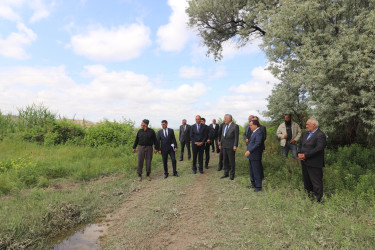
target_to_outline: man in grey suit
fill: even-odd
[[[179,133],[179,139],[181,147],[180,159],[178,160],[183,161],[184,150],[185,146],[186,146],[188,153],[188,159],[189,161],[191,157],[190,144],[190,132],[191,126],[186,123],[186,119],[183,119],[182,121],[182,125],[180,126]]]
[[[233,180],[235,175],[235,153],[238,146],[239,136],[239,126],[236,124],[232,122],[232,115],[228,114],[224,115],[224,120],[225,124],[223,128],[222,133],[220,144],[220,148],[223,152],[224,168],[224,175],[220,178],[225,178],[229,177],[229,172],[230,174],[230,179]]]

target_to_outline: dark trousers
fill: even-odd
[[[184,151],[185,146],[186,146],[188,154],[188,159],[192,158],[191,157],[190,142],[188,141],[186,142],[180,142],[181,146],[181,150],[180,157],[181,161],[183,159]]]
[[[193,158],[193,171],[196,171],[197,169],[197,156],[198,158],[199,170],[202,171],[203,171],[203,159],[204,149],[204,145],[200,146],[195,145],[197,144],[192,144]]]
[[[302,174],[304,185],[305,190],[310,193],[314,193],[318,202],[320,202],[322,197],[323,197],[323,169],[321,168],[308,167],[302,163]]]
[[[218,144],[218,137],[214,138],[213,138],[211,142],[212,150],[214,153],[215,151],[215,146],[216,148],[216,152],[219,153],[220,151]]]
[[[234,152],[233,148],[222,148],[223,153],[224,171],[224,175],[229,175],[229,172],[231,177],[234,177],[235,173],[235,150]]]
[[[138,149],[138,164],[137,171],[138,175],[142,175],[143,165],[144,161],[146,161],[146,171],[148,176],[151,172],[151,163],[153,155],[153,147],[151,146],[139,146]]]
[[[221,150],[219,156],[219,162],[218,169],[219,171],[223,169],[223,150]]]
[[[262,170],[262,165],[261,161],[254,161],[249,159],[249,166],[250,178],[252,186],[256,188],[257,189],[261,189],[262,187],[262,181],[263,177]]]
[[[205,145],[204,143],[205,159],[205,167],[209,167],[208,166],[210,159],[210,144],[206,143]]]
[[[173,174],[175,174],[177,173],[176,166],[175,152],[172,148],[168,150],[162,150],[162,156],[164,169],[164,173],[167,174],[168,174],[168,166],[167,164],[168,160],[168,156],[169,154],[172,162],[173,172]]]

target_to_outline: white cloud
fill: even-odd
[[[24,24],[18,22],[17,26],[18,32],[12,32],[7,38],[3,39],[0,36],[0,54],[4,56],[13,58],[18,59],[26,59],[28,56],[25,51],[25,46],[29,45],[34,41],[36,40],[37,36],[31,29],[27,28]]]
[[[229,40],[223,43],[223,52],[222,50],[223,59],[231,59],[239,55],[256,53],[261,51],[259,47],[261,43],[261,39],[255,39],[251,41],[248,44],[243,47],[238,48],[233,40]]]
[[[184,66],[180,68],[179,72],[179,76],[182,78],[196,78],[201,76],[204,75],[204,70],[201,68],[192,67]]]
[[[151,45],[150,34],[150,29],[142,24],[132,24],[129,26],[120,26],[115,28],[107,29],[103,27],[94,28],[90,28],[86,34],[80,34],[76,35],[71,38],[71,45],[75,53],[97,61],[124,61],[133,59],[139,57],[144,49]]]
[[[270,94],[273,87],[275,83],[279,82],[269,71],[262,67],[258,67],[254,69],[253,69],[251,73],[252,77],[252,80],[246,83],[242,84],[238,86],[233,86],[229,87],[229,90],[233,92],[245,94],[257,94],[263,96],[267,96]]]
[[[53,1],[39,0],[1,0],[0,5],[0,17],[10,21],[22,22],[22,17],[16,12],[21,12],[21,8],[30,8],[32,11],[32,15],[29,19],[30,22],[33,23],[41,20],[48,17],[50,14],[50,9],[53,7],[54,3]]]
[[[168,4],[172,9],[172,13],[169,19],[169,23],[163,26],[159,27],[157,32],[158,40],[157,40],[162,50],[167,51],[181,51],[185,46],[189,39],[191,33],[188,29],[187,25],[188,21],[188,17],[185,11],[188,5],[186,0],[168,0]]]

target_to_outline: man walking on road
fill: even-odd
[[[154,144],[154,153],[157,153],[158,149],[159,149],[157,145],[157,140],[155,132],[153,129],[148,128],[149,120],[145,119],[141,123],[141,129],[137,133],[133,147],[133,153],[135,153],[137,145],[139,145],[138,152],[138,166],[137,170],[138,176],[138,181],[142,181],[142,173],[144,161],[146,161],[146,166],[147,180],[151,181],[150,172],[151,174],[151,163],[153,155],[152,154],[152,147]]]
[[[182,120],[182,125],[180,126],[179,133],[179,139],[181,147],[180,159],[178,160],[183,161],[184,150],[185,146],[186,146],[188,154],[188,159],[189,161],[191,157],[190,142],[190,132],[191,126],[187,124],[186,118]]]

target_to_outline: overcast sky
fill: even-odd
[[[138,126],[143,118],[148,118],[153,127],[160,127],[160,121],[165,118],[173,129],[177,127],[185,117],[191,125],[196,114],[200,114],[211,122],[212,118],[222,117],[226,113],[230,113],[241,126],[245,123],[249,114],[259,115],[258,111],[266,110],[266,98],[270,93],[273,85],[276,81],[269,72],[264,70],[267,63],[264,53],[259,49],[256,42],[242,49],[236,49],[231,43],[225,44],[223,60],[218,62],[206,56],[206,48],[202,46],[199,38],[186,24],[188,20],[185,10],[187,3],[183,0],[0,0],[0,110],[4,113],[17,113],[17,108],[36,103],[42,103],[49,107],[52,111],[68,118],[84,119],[95,122],[105,118],[110,120],[133,119]]]

